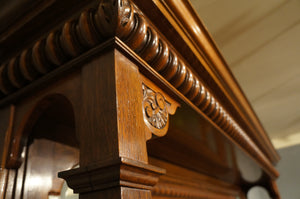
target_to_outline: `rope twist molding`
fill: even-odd
[[[50,33],[44,38],[38,41],[31,47],[24,50],[19,54],[0,67],[0,99],[12,93],[67,62],[111,37],[117,36],[133,50],[186,97],[205,114],[233,140],[240,146],[246,150],[256,161],[260,163],[273,178],[277,177],[278,173],[274,168],[270,161],[250,138],[244,130],[240,127],[215,98],[205,87],[194,73],[159,34],[138,9],[128,0],[101,0],[97,8],[91,8],[82,12],[78,18],[67,22],[59,29]]]

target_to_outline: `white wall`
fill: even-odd
[[[267,190],[265,188],[257,186],[258,187],[254,187],[251,189],[250,190],[247,195],[247,198],[250,199],[270,199],[270,197]]]
[[[279,150],[279,153],[281,157],[281,159],[278,165],[277,164],[277,168],[280,174],[280,176],[277,182],[281,196],[282,199],[300,199],[300,148],[300,145],[284,148]]]

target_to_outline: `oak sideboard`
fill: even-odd
[[[0,9],[0,176],[0,199],[41,199],[60,198],[64,182],[82,199],[176,199],[246,199],[248,191],[257,186],[263,187],[272,199],[281,199],[275,182],[279,175],[275,167],[280,158],[260,122],[209,34],[188,0],[12,0],[2,2]]]

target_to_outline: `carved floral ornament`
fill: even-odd
[[[157,136],[164,136],[166,133],[168,129],[169,121],[169,114],[174,114],[176,109],[179,105],[176,103],[172,103],[167,100],[161,92],[153,90],[144,84],[142,84],[143,96],[143,111],[144,121],[146,125],[151,132],[152,133]]]
[[[143,104],[145,116],[148,122],[154,127],[158,129],[160,129],[164,128],[167,124],[168,120],[167,103],[164,97],[161,93],[152,91],[151,89],[147,88],[143,84]]]

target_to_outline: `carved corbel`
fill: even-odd
[[[146,134],[147,140],[151,138],[153,133],[156,137],[161,137],[167,134],[169,124],[169,115],[175,114],[176,110],[179,106],[179,104],[151,82],[148,80],[142,84],[143,100],[143,115],[146,128]]]

